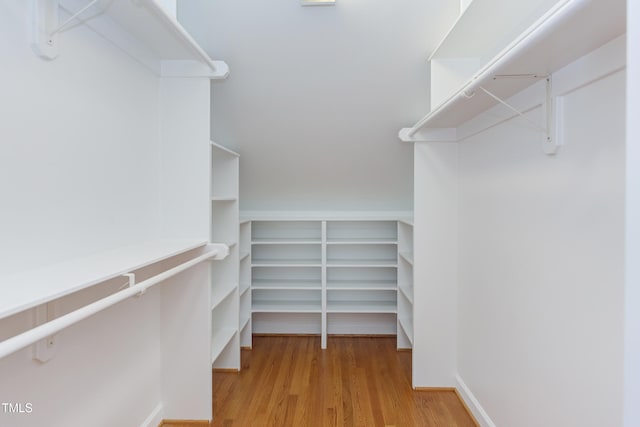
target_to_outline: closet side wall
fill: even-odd
[[[640,167],[640,124],[637,119],[640,115],[640,84],[635,76],[640,75],[640,2],[628,0],[627,9],[628,44],[627,49],[627,97],[626,174],[626,257],[625,318],[625,404],[624,427],[640,426],[640,408],[637,404],[640,399],[640,331],[640,265],[638,261],[640,257]]]
[[[29,46],[28,1],[4,1],[0,7],[0,50],[4,58],[0,71],[0,195],[0,276],[133,243],[153,237],[158,227],[158,179],[159,173],[158,124],[158,79],[145,69],[91,31],[79,25],[60,34],[61,51],[57,59],[50,62],[37,57]]]
[[[625,71],[619,71],[569,92],[559,100],[564,108],[558,122],[564,144],[556,156],[545,156],[540,149],[542,134],[519,119],[511,120],[486,131],[460,144],[458,372],[460,384],[465,384],[496,425],[526,427],[579,425],[584,427],[615,426],[622,424],[623,361],[625,132]],[[570,65],[553,76],[557,82],[578,81],[587,68]],[[529,113],[530,118],[540,121],[541,111],[537,109]],[[613,49],[624,40],[617,40],[601,49]]]
[[[0,275],[36,268],[156,237],[158,230],[160,158],[158,124],[158,78],[100,37],[82,26],[74,26],[60,34],[60,56],[54,61],[41,60],[29,49],[27,1],[0,1],[0,51],[4,57],[0,72]],[[12,415],[0,411],[0,425],[123,426],[157,425],[161,400],[161,292],[158,288],[117,305],[63,331],[57,337],[57,355],[45,364],[33,361],[30,347],[0,360],[0,402],[32,404],[32,412]],[[30,312],[0,320],[0,340],[31,325]],[[98,294],[88,290],[81,296],[65,298],[62,306],[67,309]]]

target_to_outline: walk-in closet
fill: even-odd
[[[640,4],[633,0],[0,0],[0,341],[0,427],[106,427],[269,426],[628,427],[640,427],[640,162],[640,87]]]

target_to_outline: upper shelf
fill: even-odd
[[[69,26],[60,31],[60,35],[74,30],[73,25],[82,22],[109,40],[161,76],[200,76],[215,79],[225,79],[229,73],[228,65],[222,61],[213,61],[208,55],[173,16],[160,5],[157,0],[97,0],[95,4],[79,15],[77,20],[70,22]],[[38,5],[37,9],[46,15],[40,15],[36,11],[36,17],[43,16],[42,22],[58,22],[50,17],[57,15],[57,4],[72,15],[84,9],[90,4],[90,0],[36,0]],[[50,48],[59,42],[54,36],[53,43],[48,44]],[[56,29],[49,28],[49,33]],[[44,26],[40,23],[39,28]]]
[[[208,243],[203,242],[156,241],[113,250],[34,270],[25,273],[0,278],[0,286],[3,290],[3,295],[0,301],[0,319],[37,306],[122,275],[195,249],[204,248]]]
[[[495,25],[488,25],[487,19],[500,13],[497,0],[474,0],[432,56],[432,64],[439,61],[477,59],[479,64],[472,73],[459,84],[421,120],[412,127],[403,129],[399,133],[400,140],[409,142],[422,140],[418,134],[421,128],[455,128],[487,110],[497,103],[493,98],[479,94],[468,96],[481,86],[505,99],[533,84],[535,80],[524,78],[495,79],[498,75],[548,75],[626,32],[626,2],[622,0],[561,0],[532,24],[513,38],[506,34],[501,37],[493,34],[485,36],[481,35]],[[499,52],[488,59],[482,58],[487,52],[475,52],[461,43],[465,38],[473,49],[492,45],[489,41],[502,41],[502,50],[489,49],[488,53]],[[507,32],[501,23],[495,27]],[[439,81],[432,81],[432,88],[437,85]]]

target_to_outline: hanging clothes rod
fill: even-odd
[[[548,32],[555,27],[559,26],[574,12],[585,4],[587,0],[564,0],[559,2],[505,48],[468,81],[466,85],[412,127],[407,129],[408,138],[414,137],[418,131],[429,124],[433,117],[442,111],[452,108],[457,103],[459,98],[468,98],[470,93],[472,93],[486,82],[500,76],[505,66],[516,57],[526,51]]]
[[[224,255],[220,249],[214,249],[193,259],[168,270],[151,278],[122,290],[67,314],[8,339],[0,343],[0,359],[12,354],[41,340],[51,336],[72,325],[131,297],[141,295],[148,289],[196,265],[202,262]]]

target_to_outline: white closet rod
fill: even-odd
[[[561,25],[567,17],[585,3],[585,0],[564,0],[556,5],[539,19],[504,49],[491,61],[482,69],[462,88],[454,95],[414,125],[408,132],[408,136],[412,137],[432,119],[438,112],[446,110],[457,102],[458,97],[468,97],[466,94],[472,93],[486,81],[495,77],[502,68],[521,53],[525,53],[538,39],[557,26]]]
[[[0,343],[0,359],[50,336],[54,335],[64,329],[101,311],[120,302],[133,296],[140,295],[151,287],[160,283],[204,261],[209,260],[219,255],[220,250],[213,250],[191,260],[179,265],[153,277],[92,303],[72,312],[48,322],[1,342]]]

